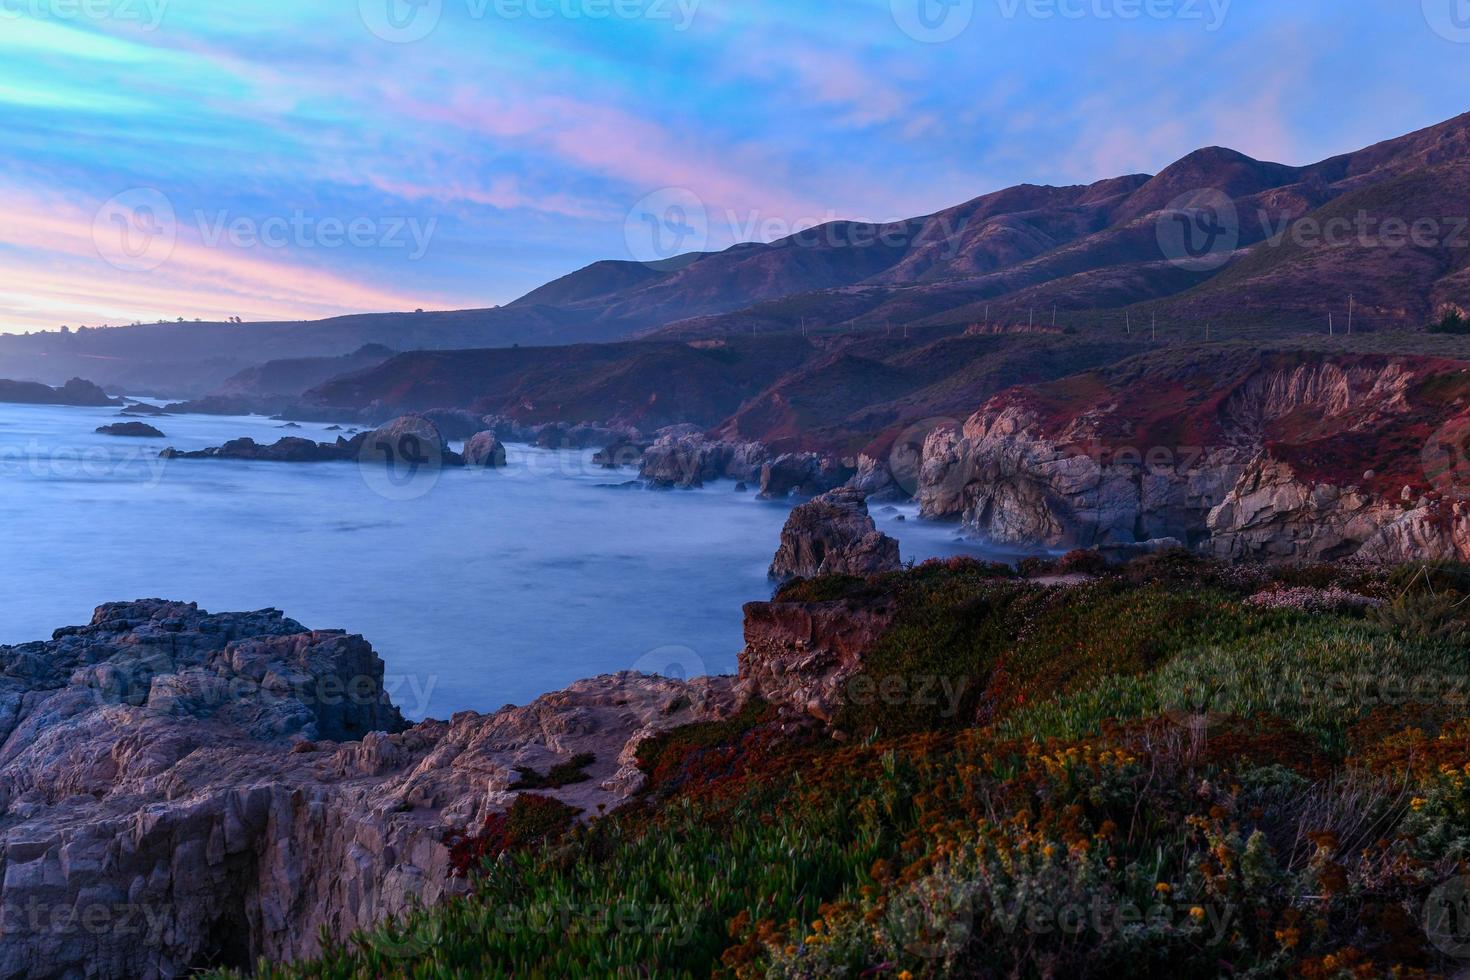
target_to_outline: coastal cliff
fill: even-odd
[[[1174,361],[1161,354],[1055,384],[1013,389],[992,398],[962,425],[937,428],[924,441],[917,497],[924,517],[959,520],[968,532],[998,543],[1064,548],[1116,548],[1172,537],[1222,557],[1274,560],[1358,557],[1377,560],[1470,557],[1470,538],[1460,501],[1470,488],[1463,442],[1445,437],[1470,410],[1470,365],[1430,357],[1335,356],[1228,350]]]
[[[591,679],[522,707],[408,725],[385,694],[383,663],[361,637],[308,629],[274,611],[211,615],[190,604],[150,600],[101,606],[89,625],[59,630],[51,641],[0,648],[0,900],[6,916],[0,944],[0,976],[172,977],[206,966],[249,966],[260,956],[284,962],[315,954],[322,931],[338,939],[421,904],[433,904],[458,889],[444,840],[454,830],[478,826],[514,801],[518,766],[540,771],[587,753],[586,780],[544,792],[589,813],[623,802],[642,782],[634,762],[637,745],[659,731],[724,714],[731,701],[729,680],[683,682],[629,673]]]

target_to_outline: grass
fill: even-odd
[[[292,967],[261,965],[261,977],[710,977],[1172,976],[1329,977],[1435,974],[1455,966],[1425,934],[1420,913],[1437,885],[1470,867],[1470,732],[1463,645],[1445,636],[1363,616],[1254,608],[1244,598],[1273,582],[1303,588],[1347,587],[1375,597],[1470,594],[1463,567],[1381,573],[1323,565],[1267,573],[1167,557],[1148,560],[1084,588],[1041,588],[973,563],[936,563],[882,577],[795,583],[781,592],[782,601],[895,602],[899,615],[863,667],[870,680],[951,674],[967,690],[957,714],[906,702],[846,706],[847,741],[783,734],[776,708],[756,701],[731,720],[685,727],[644,743],[638,755],[649,786],[635,802],[583,825],[524,793],[513,812],[481,835],[471,894],[330,946],[320,959]]]

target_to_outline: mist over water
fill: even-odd
[[[117,409],[0,405],[0,644],[48,638],[57,627],[86,623],[99,603],[154,597],[195,602],[212,613],[274,607],[308,627],[364,634],[384,660],[394,701],[414,719],[523,703],[581,678],[628,669],[683,675],[734,672],[742,639],[742,604],[770,596],[766,572],[791,504],[760,501],[724,482],[695,491],[658,492],[617,487],[635,474],[599,470],[586,452],[555,452],[512,445],[506,470],[445,470],[429,492],[412,499],[389,499],[372,488],[357,465],[157,459],[160,449],[197,450],[245,435],[267,443],[289,434],[328,442],[338,435],[320,423],[291,428],[262,417],[167,416],[145,420],[168,434],[162,441],[99,436],[94,428],[118,420]],[[955,540],[955,528],[915,521],[912,506],[895,511],[873,504],[879,526],[901,541],[904,560],[983,551]]]

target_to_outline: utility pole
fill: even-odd
[[[1157,338],[1157,317],[1155,312],[1152,316],[1151,327],[1152,335],[1151,339],[1156,342]]]
[[[1054,303],[1053,313],[1052,318],[1051,325],[1054,329],[1056,325],[1057,315],[1057,304]]]
[[[985,325],[988,330],[989,314],[990,307],[988,303],[985,307]]]
[[[1131,313],[1125,312],[1125,336],[1131,336]]]
[[[1353,316],[1354,314],[1355,296],[1350,293],[1349,302],[1348,327],[1347,328],[1348,337],[1352,335]]]
[[[1034,327],[1034,307],[1028,311],[1028,329]]]
[[[1333,316],[1332,312],[1329,312],[1329,336],[1334,336],[1335,334]]]

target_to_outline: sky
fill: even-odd
[[[1259,158],[1300,165],[1436,123],[1470,109],[1470,4],[1461,0],[768,0],[0,0],[0,332],[170,319],[291,320],[381,310],[478,308],[500,304],[600,258],[656,260],[668,246],[648,222],[679,218],[678,246],[712,248],[776,237],[838,217],[879,221],[924,214],[1017,182],[1069,184],[1159,169],[1201,145],[1226,145]]]

